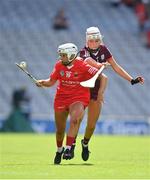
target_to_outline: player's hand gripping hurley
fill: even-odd
[[[88,87],[93,88],[95,86],[95,82],[98,77],[101,73],[105,67],[105,65],[102,65],[102,66],[92,78],[88,80],[80,82],[80,86],[81,85],[84,87]]]
[[[16,63],[15,63],[17,66],[19,68],[26,74],[29,76],[34,83],[38,83],[37,79],[27,71],[26,66],[27,66],[25,62],[21,62],[20,64]]]

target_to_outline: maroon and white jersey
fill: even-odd
[[[86,59],[86,58],[90,57],[95,60],[95,61],[101,63],[106,62],[108,61],[109,63],[111,56],[112,58],[112,55],[108,49],[105,45],[100,45],[99,49],[95,52],[90,50],[88,47],[84,47],[84,48],[80,50],[80,56],[82,59]],[[95,83],[95,87],[94,88],[90,88],[90,99],[97,100],[99,87],[100,87],[100,81],[98,78]]]
[[[84,47],[84,48],[80,50],[80,57],[84,59],[88,58],[89,57],[90,57],[96,61],[100,63],[102,63],[108,61],[108,59],[112,57],[112,55],[108,49],[105,45],[100,45],[99,50],[96,52],[91,52],[88,47]]]

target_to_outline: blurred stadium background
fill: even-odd
[[[100,119],[97,125],[96,132],[99,133],[124,134],[150,134],[150,95],[149,91],[150,87],[150,50],[145,45],[145,35],[139,29],[139,23],[133,8],[129,7],[122,3],[118,6],[113,6],[112,1],[108,0],[93,0],[91,1],[85,0],[0,0],[0,80],[1,84],[0,93],[0,128],[11,110],[12,93],[15,89],[26,86],[31,97],[31,122],[35,131],[40,132],[54,132],[53,101],[56,87],[45,89],[38,89],[28,78],[28,77],[17,69],[14,63],[24,60],[28,63],[29,69],[38,79],[47,78],[52,70],[57,58],[57,46],[66,42],[73,42],[81,49],[85,43],[85,30],[90,26],[98,26],[104,36],[104,41],[119,64],[125,68],[134,77],[141,75],[145,77],[145,84],[142,86],[138,85],[132,86],[126,81],[117,76],[111,69],[105,71],[110,80],[105,94],[105,102]],[[64,30],[57,30],[53,29],[53,19],[57,11],[63,6],[69,23],[69,28]],[[84,131],[86,115],[82,124],[80,130],[81,134]]]

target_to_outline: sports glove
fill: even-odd
[[[142,81],[142,77],[138,77],[136,78],[131,80],[131,84],[133,85],[138,83]]]

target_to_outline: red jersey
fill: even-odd
[[[54,79],[59,81],[59,83],[57,87],[57,93],[56,91],[55,101],[61,101],[61,104],[67,103],[69,104],[73,103],[77,101],[81,101],[86,102],[86,105],[89,101],[90,95],[89,88],[82,87],[80,84],[81,81],[84,81],[90,79],[97,71],[97,69],[93,67],[92,67],[83,61],[82,58],[77,57],[73,64],[70,66],[64,66],[59,60],[56,64],[51,75],[50,76],[51,79]]]

